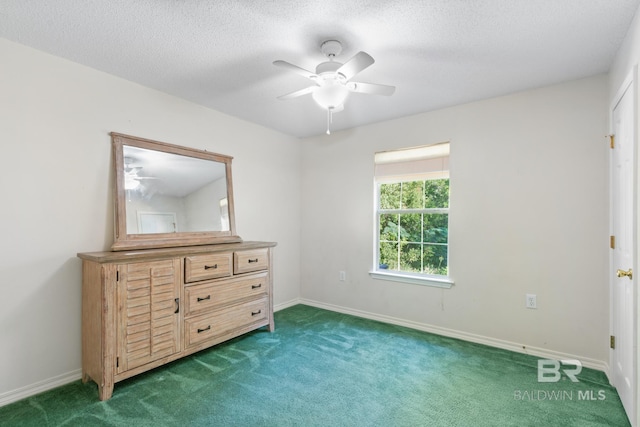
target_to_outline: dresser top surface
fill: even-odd
[[[240,251],[275,247],[278,243],[274,242],[247,241],[238,243],[226,243],[211,245],[199,245],[180,247],[152,249],[148,249],[128,251],[82,252],[77,254],[78,258],[102,263],[115,262],[128,262],[136,260],[140,260],[186,256],[196,254]]]

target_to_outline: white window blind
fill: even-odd
[[[375,165],[375,177],[377,182],[387,182],[410,181],[448,178],[449,174],[449,142],[437,144],[392,151],[388,151],[375,153],[374,161]]]

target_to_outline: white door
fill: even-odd
[[[636,276],[639,272],[633,271],[635,246],[634,150],[634,126],[633,85],[629,85],[613,110],[614,147],[611,151],[611,167],[610,171],[612,183],[611,214],[612,231],[615,241],[611,263],[611,308],[612,334],[615,338],[615,349],[611,349],[612,381],[617,390],[629,418],[635,426],[636,407],[635,400],[636,387],[635,364],[635,288]]]
[[[172,212],[138,212],[138,229],[140,234],[161,233],[174,233],[177,231],[176,222],[176,214]]]

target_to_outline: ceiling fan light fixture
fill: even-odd
[[[336,81],[326,80],[312,93],[312,97],[317,104],[323,109],[337,111],[342,110],[343,105],[347,98],[350,92],[344,85]]]
[[[140,181],[133,176],[125,175],[125,190],[133,190],[137,189],[140,185]]]

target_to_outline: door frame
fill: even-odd
[[[634,258],[632,267],[634,272],[638,271],[638,265],[640,265],[640,257],[638,253],[638,232],[640,226],[639,203],[638,191],[640,190],[640,183],[638,179],[638,131],[639,127],[638,118],[639,107],[638,90],[638,65],[635,65],[618,89],[609,109],[609,126],[610,134],[614,134],[614,111],[627,90],[631,90],[633,109],[632,113],[633,121],[633,140],[635,148],[633,157],[633,171],[634,193],[632,203],[634,207],[633,221],[635,225],[634,230]],[[640,373],[638,369],[640,358],[640,352],[637,348],[638,342],[638,333],[640,329],[640,317],[638,313],[640,306],[640,293],[637,285],[633,289],[634,309],[633,318],[635,359],[633,359],[634,379],[635,383],[633,389],[633,420],[631,414],[627,414],[633,426],[640,426],[640,415],[638,410],[640,406],[640,397],[638,391],[638,385],[640,381]],[[614,315],[613,311],[615,278],[613,259],[613,251],[609,251],[609,265],[608,269],[609,285],[609,293],[610,335],[614,335]],[[611,177],[613,162],[613,155],[609,151],[609,226],[610,234],[613,234],[613,183]],[[609,347],[609,375],[610,383],[613,378],[614,358],[614,350]]]

